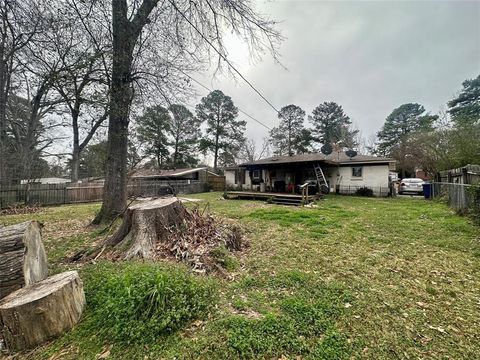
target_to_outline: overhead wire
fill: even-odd
[[[268,126],[248,113],[237,106],[238,110],[243,114],[259,124],[266,128],[270,131],[272,130],[272,128]],[[180,70],[183,74],[196,83],[203,88],[210,92],[213,90],[203,84],[199,81],[186,73]]]
[[[191,22],[188,18],[177,6],[172,0],[168,0],[172,6],[180,15],[202,38],[228,65],[233,71],[239,75],[241,79],[246,82],[271,108],[278,114],[280,114],[280,111],[260,92],[230,61],[221,51],[217,49],[213,43],[200,31],[196,25]]]

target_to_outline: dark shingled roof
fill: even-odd
[[[320,161],[336,165],[338,164],[343,165],[362,163],[380,163],[385,164],[395,162],[395,159],[365,155],[358,155],[350,159],[344,152],[335,152],[329,155],[325,155],[321,153],[312,153],[289,156],[276,156],[258,160],[256,161],[243,163],[238,166],[266,165],[281,164],[308,162],[316,162]]]

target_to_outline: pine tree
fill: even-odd
[[[271,130],[270,135],[270,141],[274,149],[274,154],[279,155],[287,155],[291,156],[295,154],[301,154],[309,151],[311,143],[311,135],[309,130],[304,127],[305,111],[296,105],[291,104],[282,108],[278,115],[280,122],[279,126]]]
[[[412,157],[408,145],[408,137],[415,132],[429,131],[433,129],[433,124],[438,116],[427,113],[422,105],[414,103],[404,104],[397,108],[387,117],[383,126],[377,135],[378,141],[377,153],[386,156],[390,156],[396,159],[399,163],[399,167],[402,173],[402,177],[405,177],[406,171],[412,170]]]
[[[480,122],[480,74],[476,79],[466,80],[463,83],[463,88],[458,96],[450,101],[448,104],[449,108],[449,112],[453,121],[458,125],[473,125]]]
[[[343,107],[334,102],[324,102],[314,109],[309,119],[313,126],[312,133],[314,142],[320,144],[329,144],[335,147],[342,148],[352,148],[357,145],[355,140],[358,130],[353,130],[351,127],[352,123],[349,117],[344,112]]]
[[[202,121],[206,121],[207,129],[200,142],[200,149],[204,151],[211,151],[214,155],[214,170],[217,170],[219,162],[219,155],[222,154],[222,158],[226,158],[230,154],[238,150],[240,143],[245,140],[244,135],[246,122],[236,119],[238,115],[238,109],[234,104],[231,98],[219,90],[215,90],[201,99],[201,101],[197,106],[197,117]]]
[[[198,161],[195,155],[198,149],[198,145],[201,132],[200,129],[201,121],[194,116],[185,106],[174,104],[169,107],[169,109],[172,115],[170,118],[169,132],[172,138],[171,144],[173,148],[172,157],[172,164],[175,169],[180,166],[184,166],[188,167],[197,165]]]
[[[154,156],[157,162],[157,165],[159,169],[163,168],[166,161],[169,155],[169,148],[170,143],[168,139],[168,134],[170,130],[170,126],[172,119],[167,109],[161,106],[154,106],[146,109],[143,115],[138,118],[137,121],[139,125],[138,130],[138,139],[146,147],[146,154]]]

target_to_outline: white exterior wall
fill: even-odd
[[[235,183],[235,174],[236,170],[225,170],[224,173],[226,181],[226,185],[229,186],[235,187],[236,186],[240,187],[240,185],[244,185],[242,186],[245,187],[249,188],[251,184],[251,181],[248,170],[245,170],[245,184]],[[239,179],[236,180],[239,181]]]
[[[224,173],[227,187],[228,186],[232,186],[236,185],[235,182],[235,170],[225,170]]]
[[[352,177],[352,166],[347,166],[333,167],[326,169],[326,176],[330,186],[334,191],[336,185],[340,185],[342,187],[348,186],[357,187],[366,187],[373,188],[374,192],[378,193],[381,186],[383,194],[386,190],[387,191],[389,183],[388,179],[389,171],[389,167],[388,163],[383,165],[356,165],[358,166],[362,166],[362,177]]]

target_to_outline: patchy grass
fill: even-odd
[[[408,198],[388,199],[331,196],[319,202],[317,208],[294,208],[240,200],[222,200],[219,193],[188,195],[205,200],[198,205],[246,228],[251,247],[240,259],[227,257],[219,248],[217,256],[228,265],[230,276],[226,279],[216,279],[215,308],[180,322],[170,330],[127,344],[112,333],[105,335],[105,326],[93,325],[97,298],[109,302],[112,280],[119,293],[125,289],[122,276],[111,268],[119,265],[86,265],[80,270],[86,286],[88,306],[84,318],[74,331],[24,357],[42,358],[91,359],[101,354],[120,359],[168,358],[201,359],[302,357],[306,359],[381,358],[440,358],[473,359],[480,353],[478,330],[480,326],[480,232],[478,227],[440,203]],[[96,229],[87,226],[98,209],[98,204],[46,208],[37,214],[0,217],[0,224],[9,224],[34,218],[44,223],[45,244],[52,267],[64,270],[62,259],[85,245],[93,244],[104,236]],[[185,270],[179,265],[163,264],[159,270],[166,282],[182,290],[184,282],[176,283],[176,274]],[[133,279],[151,271],[149,264],[128,263],[122,266],[123,275]],[[136,322],[125,317],[123,324],[128,328]],[[176,308],[181,308],[187,303],[181,302]]]

